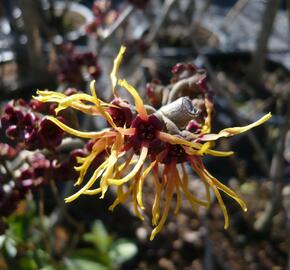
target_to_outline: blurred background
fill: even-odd
[[[290,0],[270,0],[98,0],[94,1],[50,0],[1,0],[0,5],[0,103],[1,107],[0,154],[0,269],[31,270],[75,270],[143,269],[246,270],[275,270],[290,269],[289,251],[290,219]],[[95,78],[99,96],[106,101],[111,98],[109,75],[116,55],[122,43],[128,48],[121,69],[122,76],[135,86],[146,102],[159,109],[167,86],[172,84],[175,75],[173,67],[178,63],[192,64],[207,71],[208,84],[214,93],[214,109],[213,128],[216,132],[225,127],[247,125],[269,111],[274,115],[267,123],[252,131],[218,143],[218,149],[235,151],[235,155],[228,158],[205,157],[206,166],[220,181],[230,186],[247,202],[249,212],[243,213],[231,199],[224,198],[230,214],[230,229],[224,230],[223,216],[216,202],[207,210],[194,211],[185,201],[178,216],[170,215],[163,229],[154,241],[149,241],[151,228],[149,210],[144,223],[135,217],[130,201],[117,207],[113,212],[107,210],[114,198],[114,189],[104,200],[94,196],[82,197],[70,204],[64,204],[64,198],[72,192],[73,184],[77,176],[74,170],[77,155],[87,155],[91,146],[84,141],[65,137],[63,133],[43,119],[43,115],[52,114],[54,104],[44,105],[30,99],[37,89],[57,90],[68,95],[77,91],[88,91],[89,82]],[[81,129],[99,130],[107,124],[66,110],[61,116],[69,123]],[[154,199],[149,180],[144,189],[144,200],[148,210]],[[192,174],[190,187],[196,194],[204,192],[197,177]]]

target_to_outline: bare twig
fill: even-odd
[[[275,151],[272,160],[270,168],[270,179],[272,186],[272,190],[271,195],[272,193],[271,201],[267,202],[266,209],[257,221],[255,222],[254,227],[257,232],[265,232],[270,229],[273,217],[276,213],[277,207],[281,201],[282,182],[283,170],[284,166],[283,157],[284,147],[286,136],[290,126],[290,107],[288,107],[288,111],[285,118],[285,122],[283,126],[280,130],[280,134],[276,144]],[[283,103],[279,99],[278,102]]]
[[[70,214],[67,209],[63,201],[60,197],[57,187],[54,180],[52,179],[50,182],[50,186],[54,197],[62,213],[68,222],[72,225],[73,225],[80,233],[83,229],[82,225],[75,220]]]
[[[45,248],[48,254],[52,254],[51,243],[50,238],[47,232],[47,229],[45,225],[45,221],[44,206],[44,192],[42,188],[41,187],[39,193],[40,199],[39,197],[38,207],[40,223],[41,228],[42,232],[43,240]]]
[[[242,11],[246,6],[249,1],[250,0],[240,0],[236,2],[236,3],[230,10],[227,14],[222,21],[220,26],[222,30],[223,29],[228,25],[231,24]]]
[[[119,27],[123,25],[123,24],[133,12],[134,11],[134,7],[130,5],[131,6],[127,6],[126,8],[117,19],[111,26],[108,30],[104,32],[104,36],[103,37],[98,44],[98,49],[97,47],[98,54],[100,51],[107,42],[112,38],[114,34],[118,29]]]
[[[286,0],[287,11],[288,17],[288,34],[290,31],[290,0]]]
[[[149,34],[146,40],[147,45],[148,44],[151,44],[155,39],[160,30],[164,23],[168,15],[177,1],[178,0],[166,0],[163,6],[161,13],[158,17],[154,24],[152,26]]]
[[[257,82],[261,79],[265,64],[268,45],[268,42],[271,35],[276,14],[277,14],[281,0],[270,0],[266,2],[266,5],[262,20],[261,27],[256,43],[256,47],[253,56],[252,62],[250,67],[248,76],[252,81]]]

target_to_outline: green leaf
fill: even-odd
[[[94,248],[82,248],[77,250],[76,250],[71,257],[72,258],[80,258],[89,260],[96,261],[102,264],[102,265],[109,266],[112,264],[111,257],[110,257],[108,252],[102,252],[98,249]]]
[[[54,270],[56,269],[52,266],[47,265],[49,266],[45,266],[41,268],[39,269],[41,270]]]
[[[82,259],[68,259],[70,260],[65,260],[65,265],[66,263],[67,270],[108,270],[110,269],[106,267],[99,263],[88,260]]]
[[[94,244],[94,246],[98,248],[101,252],[105,252],[104,253],[108,251],[110,247],[112,242],[112,238],[108,233],[105,227],[101,221],[95,221],[93,224],[92,228],[91,233],[85,233],[83,237],[84,241]]]
[[[5,252],[10,258],[14,258],[17,254],[16,241],[11,238],[6,238],[5,243],[4,241],[4,246]]]
[[[126,239],[119,239],[112,244],[112,247],[109,254],[110,254],[110,258],[111,257],[114,264],[119,265],[132,258],[135,256],[138,250],[138,249],[135,243]]]
[[[27,257],[24,257],[19,259],[19,267],[20,269],[31,270],[37,270],[39,269],[35,261],[31,258]]]

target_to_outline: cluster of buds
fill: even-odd
[[[17,206],[19,201],[23,196],[23,192],[19,188],[14,185],[8,185],[8,183],[12,183],[11,178],[11,174],[7,171],[7,167],[2,167],[2,165],[9,161],[13,160],[18,154],[18,149],[12,147],[7,144],[0,143],[0,168],[1,166],[0,175],[0,235],[4,233],[8,226],[5,220],[5,218],[9,216],[12,212],[14,212]]]
[[[28,159],[28,163],[23,165],[27,168],[22,169],[19,177],[13,178],[11,172],[6,171],[3,177],[0,181],[0,235],[3,234],[8,227],[6,222],[6,218],[13,214],[17,208],[20,202],[25,199],[27,194],[35,190],[43,184],[44,184],[51,171],[50,168],[50,161],[46,159],[43,155],[39,154],[35,154]],[[8,149],[8,148],[13,149],[10,151],[17,151],[11,147],[7,145],[1,145]]]
[[[224,227],[229,228],[229,217],[220,192],[224,192],[238,203],[245,212],[247,208],[245,202],[232,190],[220,182],[206,169],[202,159],[203,155],[208,155],[220,157],[232,155],[232,151],[225,152],[213,149],[213,142],[219,139],[233,136],[246,131],[263,123],[271,117],[270,113],[251,124],[243,127],[226,128],[217,133],[211,131],[213,104],[213,96],[206,85],[206,73],[189,64],[178,64],[173,69],[174,75],[171,86],[162,87],[168,91],[167,95],[161,94],[160,108],[149,107],[144,104],[136,89],[125,80],[118,78],[118,70],[125,52],[125,48],[121,47],[111,74],[112,88],[114,99],[109,103],[98,99],[94,81],[90,84],[91,94],[72,95],[68,98],[52,91],[39,91],[35,99],[42,102],[56,102],[58,112],[69,107],[89,115],[103,117],[110,126],[100,131],[79,131],[65,124],[54,117],[46,118],[70,134],[81,138],[94,139],[88,156],[76,158],[79,164],[75,168],[79,175],[75,185],[82,186],[76,193],[66,198],[66,202],[72,202],[82,195],[94,195],[99,194],[103,199],[110,186],[117,186],[117,197],[109,209],[113,210],[118,204],[124,203],[131,194],[135,213],[140,219],[145,220],[142,213],[145,207],[143,203],[143,186],[145,182],[155,188],[155,196],[152,208],[152,223],[155,227],[150,236],[151,241],[163,227],[169,213],[171,204],[176,198],[175,215],[179,212],[183,195],[195,209],[198,206],[209,207],[212,202],[210,190],[214,193],[224,215],[225,223]],[[189,178],[187,166],[191,168],[199,177],[205,186],[206,196],[201,198],[192,194],[189,189]],[[120,97],[116,87],[123,87],[132,97],[135,103],[131,104]],[[87,170],[97,157],[103,157],[101,162],[94,171]],[[151,89],[151,97],[156,97],[155,90]],[[86,181],[86,175],[90,175]]]
[[[90,75],[91,79],[97,79],[101,74],[101,69],[98,63],[98,59],[94,52],[77,52],[73,44],[69,43],[65,43],[60,45],[58,49],[59,50],[58,57],[58,69],[57,67],[58,80],[62,83],[66,83],[76,85],[80,85],[84,80],[84,74],[87,73]]]
[[[19,170],[19,176],[16,177],[7,171],[4,173],[0,172],[0,235],[3,234],[8,227],[6,222],[6,218],[13,214],[21,201],[25,199],[27,194],[38,191],[40,187],[47,184],[51,181],[71,181],[77,177],[77,173],[73,168],[78,164],[77,159],[82,157],[85,158],[90,152],[95,141],[93,140],[87,143],[83,148],[73,150],[67,154],[58,154],[58,156],[52,156],[49,158],[42,154],[37,152],[27,157],[25,162]],[[0,163],[6,162],[15,158],[19,152],[19,151],[7,144],[0,144]],[[95,170],[105,158],[106,154],[105,152],[93,160],[88,170]]]
[[[111,1],[109,0],[95,0],[93,4],[92,9],[94,16],[95,17],[93,22],[88,25],[86,29],[88,34],[98,33],[97,32],[102,28],[112,24],[117,18],[119,14],[118,11],[115,10],[111,8]]]
[[[5,106],[3,114],[1,118],[1,127],[5,132],[6,136],[13,141],[22,145],[29,150],[42,149],[44,148],[53,149],[61,143],[64,134],[61,129],[50,121],[43,117],[41,113],[45,113],[54,115],[55,104],[52,103],[48,104],[44,104],[37,101],[33,101],[29,103],[20,99],[11,102]],[[59,119],[63,119],[60,116]]]

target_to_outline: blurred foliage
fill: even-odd
[[[118,269],[121,264],[130,259],[137,253],[137,248],[133,241],[123,238],[116,238],[108,233],[103,223],[98,220],[94,221],[90,231],[83,234],[78,244],[80,247],[69,246],[68,249],[73,248],[61,256],[57,255],[54,249],[60,239],[53,232],[54,228],[50,228],[50,221],[48,216],[40,217],[37,212],[37,208],[34,201],[30,200],[28,203],[22,202],[15,214],[10,216],[8,220],[9,226],[5,234],[0,236],[0,269],[18,270],[22,269],[29,270],[53,270],[57,269],[66,270],[90,270],[88,269],[101,270]]]

